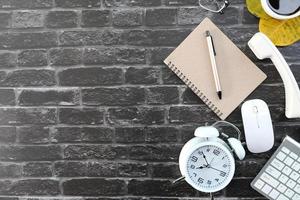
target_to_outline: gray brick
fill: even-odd
[[[68,106],[73,105],[78,105],[79,103],[79,91],[75,90],[69,90],[71,89],[65,90],[61,90],[63,89],[57,90],[52,90],[46,89],[48,90],[23,90],[19,95],[18,99],[19,105],[31,106],[50,105],[64,105]]]
[[[81,49],[70,48],[66,48],[64,49],[51,49],[49,52],[49,57],[50,65],[55,66],[61,66],[76,65],[81,64],[82,60],[82,53]]]
[[[175,165],[175,163],[173,164],[155,164],[151,165],[152,172],[152,176],[154,177],[161,178],[175,178],[175,179],[181,176],[181,174],[179,170],[179,167],[177,163]]]
[[[4,181],[6,180],[0,181],[0,193],[4,195],[55,195],[59,194],[59,182],[55,180],[50,180],[42,179],[44,180],[32,179],[28,179],[24,180],[20,180]]]
[[[244,44],[248,42],[251,38],[257,31],[257,28],[251,28],[253,27],[249,28],[225,28],[227,29],[223,28],[222,30],[229,38],[230,39],[236,44]],[[252,53],[251,49],[250,52]],[[249,53],[246,54],[249,55]],[[257,59],[256,56],[255,58]]]
[[[82,13],[82,22],[81,26],[84,27],[99,27],[108,26],[110,22],[109,23],[110,17],[110,11],[108,10],[83,10]]]
[[[119,44],[123,44],[123,42],[121,38],[123,31],[119,30],[98,30],[94,31],[65,31],[59,36],[59,40],[62,46],[68,46],[89,45],[99,45],[103,44],[110,45]]]
[[[194,25],[199,24],[208,14],[209,16],[209,12],[199,7],[195,7],[197,8],[179,8],[178,13],[178,24],[181,25]]]
[[[172,71],[166,66],[165,65],[162,69],[162,76],[163,84],[171,84],[182,85],[184,84],[182,80]]]
[[[167,29],[169,30],[131,30],[127,33],[125,32],[123,37],[126,42],[127,43],[131,45],[154,46],[152,45],[159,46],[178,46],[186,37],[190,32],[190,29],[186,29],[174,30]]]
[[[115,177],[117,173],[118,169],[118,165],[117,163],[109,162],[99,162],[95,161],[87,162],[74,162],[70,161],[72,162],[61,162],[55,163],[55,175],[59,177],[78,177],[82,176],[87,177]]]
[[[13,71],[6,74],[2,73],[0,73],[0,86],[16,87],[21,86],[49,86],[56,85],[56,83],[54,71],[48,70],[16,70],[18,71]]]
[[[137,0],[133,1],[129,0],[125,0],[121,1],[117,0],[104,0],[104,5],[107,7],[127,7],[136,6],[145,7],[160,6],[161,4],[161,0],[150,0],[152,1],[146,0]]]
[[[167,56],[175,49],[171,48],[152,48],[154,49],[150,49],[148,53],[149,55],[149,63],[152,64],[163,64],[164,59],[168,57]]]
[[[64,158],[68,160],[76,160],[97,159],[110,159],[108,160],[114,159],[118,159],[122,158],[124,159],[127,155],[127,150],[126,148],[121,146],[101,145],[68,145],[64,150]]]
[[[204,105],[204,102],[189,88],[187,88],[183,91],[182,96],[182,102],[185,104],[197,104]]]
[[[53,5],[53,1],[51,0],[12,0],[6,1],[8,0],[2,0],[0,3],[0,7],[7,9],[38,9],[51,8]]]
[[[16,128],[14,127],[7,127],[4,126],[0,127],[0,143],[4,143],[5,144],[10,143],[14,143],[16,140]]]
[[[30,144],[41,144],[48,143],[49,141],[49,129],[46,127],[36,126],[32,126],[30,127],[20,127],[17,129],[18,135],[18,139],[19,143]]]
[[[20,177],[21,175],[21,169],[22,171],[21,165],[15,164],[10,164],[2,163],[4,164],[0,164],[0,177],[3,178],[11,178]]]
[[[16,66],[16,55],[13,53],[7,52],[5,53],[1,53],[0,56],[0,67],[1,69],[12,68]]]
[[[165,3],[166,5],[171,6],[199,6],[199,1],[197,0],[166,0]]]
[[[177,161],[179,153],[181,149],[179,146],[175,145],[134,145],[136,146],[132,146],[129,150],[129,158],[134,160],[149,161]]]
[[[171,197],[178,196],[188,196],[192,197],[196,195],[196,191],[192,188],[186,183],[181,184],[181,185],[180,189],[170,186],[172,185],[171,181],[167,180],[143,180],[133,179],[129,181],[128,186],[128,193],[132,195],[139,195],[144,194],[142,195],[157,196],[173,196]]]
[[[145,49],[135,48],[86,48],[83,55],[84,59],[84,64],[88,64],[86,65],[93,64],[91,65],[100,64],[115,64],[119,63],[126,64],[144,64],[146,61],[146,53]]]
[[[179,91],[177,87],[152,87],[147,89],[147,103],[150,104],[175,104],[179,103]]]
[[[159,9],[147,9],[146,12],[145,21],[146,25],[151,26],[155,26],[170,25],[174,25],[176,24],[177,10],[175,9],[171,9],[161,8]]]
[[[83,89],[82,92],[82,100],[84,105],[106,105],[110,106],[123,105],[121,106],[136,105],[143,104],[145,101],[145,92],[143,88],[133,87],[122,87],[120,88],[103,88],[87,89]]]
[[[19,66],[30,67],[44,66],[47,65],[47,54],[46,50],[23,50],[25,51],[21,51],[18,55],[18,64]]]
[[[18,11],[13,13],[12,27],[15,28],[36,28],[43,27],[44,23],[44,16],[42,12],[38,11]]]
[[[0,28],[10,28],[11,22],[11,13],[5,12],[1,12],[0,15]]]
[[[142,24],[143,11],[139,9],[135,9],[125,10],[121,9],[123,10],[114,10],[112,14],[112,22],[114,26],[121,27],[130,27],[141,26]]]
[[[170,127],[158,127],[154,128],[150,127],[124,127],[120,128],[116,128],[116,141],[120,143],[145,143],[145,142],[150,143],[165,142],[163,143],[176,142],[177,140],[178,131],[176,128]]]
[[[172,123],[194,123],[209,122],[213,122],[217,120],[219,120],[218,119],[217,115],[212,112],[206,105],[202,105],[204,106],[175,106],[170,108],[169,113],[169,121]]]
[[[243,7],[243,11],[242,22],[244,24],[257,24],[259,20],[256,16],[252,15],[248,10],[247,7]]]
[[[135,84],[155,84],[159,83],[160,71],[160,69],[158,68],[137,68],[131,67],[127,69],[125,75],[125,81],[126,83]]]
[[[60,81],[60,85],[65,86],[90,86],[109,85],[115,85],[122,84],[123,80],[123,76],[122,69],[112,68],[107,68],[109,69],[103,68],[77,68],[73,69],[69,69],[59,72],[58,76]]]
[[[63,0],[65,1],[59,0],[55,0],[55,3],[56,7],[65,8],[75,8],[79,7],[90,8],[94,8],[92,7],[99,8],[101,5],[101,0],[84,0],[86,1],[78,0]]]
[[[108,123],[112,125],[122,125],[143,124],[149,124],[147,125],[156,124],[163,124],[164,122],[164,117],[165,111],[163,108],[155,107],[151,108],[143,107],[137,107],[139,108],[133,107],[125,107],[123,108],[112,108],[108,110],[108,114],[107,119]]]
[[[0,160],[5,161],[49,161],[62,159],[61,152],[61,148],[58,146],[31,146],[27,145],[25,146],[1,146],[0,149]],[[31,189],[35,189],[37,188],[33,188]]]
[[[19,32],[15,33],[1,33],[0,36],[0,49],[21,49],[36,48],[40,48],[53,47],[57,46],[57,40],[56,33],[54,32],[38,32],[24,33]]]
[[[98,124],[103,124],[103,117],[104,113],[103,110],[101,110],[93,108],[81,108],[83,109],[75,108],[60,108],[59,111],[59,122],[63,124],[91,124],[89,125]]]
[[[47,27],[52,28],[67,28],[76,27],[78,22],[78,14],[74,11],[49,11],[49,12],[46,17],[45,22]]]
[[[56,121],[56,109],[52,108],[0,108],[0,124],[3,125],[7,125],[26,124],[54,124]]]
[[[220,15],[212,15],[211,20],[218,25],[234,25],[239,23],[239,19],[241,18],[241,13],[239,8],[233,7],[229,7],[224,10],[224,14]]]
[[[80,142],[89,143],[96,143],[111,142],[113,138],[114,134],[114,130],[110,128],[102,127],[85,127],[81,128],[77,127],[56,127],[52,132],[52,142],[59,143],[82,143]]]
[[[32,162],[28,162],[30,163],[26,163],[23,167],[23,176],[28,177],[52,177],[52,166],[51,162],[44,162],[40,163]]]
[[[0,89],[0,105],[15,105],[15,93],[13,89]]]
[[[118,172],[117,170],[118,176],[123,177],[146,177],[148,173],[147,170],[147,164],[143,163],[119,163],[118,168]]]
[[[126,193],[126,184],[124,180],[120,180],[114,179],[116,180],[96,179],[71,179],[73,180],[68,180],[63,183],[63,190],[65,195],[95,196],[100,195],[121,195]],[[101,187],[98,186],[101,185]]]

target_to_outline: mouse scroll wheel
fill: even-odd
[[[253,108],[253,112],[256,113],[258,113],[258,109],[257,106],[254,106]]]

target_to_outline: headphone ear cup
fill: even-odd
[[[230,146],[233,150],[235,154],[238,158],[239,160],[243,160],[245,158],[246,152],[240,140],[239,140],[235,138],[230,138],[229,137],[228,142]]]

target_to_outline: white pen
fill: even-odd
[[[208,47],[210,57],[211,65],[213,73],[215,83],[216,87],[217,94],[220,100],[221,98],[222,100],[222,92],[219,77],[217,69],[216,62],[215,58],[216,54],[213,42],[212,36],[211,36],[209,31],[206,31],[206,36]]]

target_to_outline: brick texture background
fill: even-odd
[[[300,141],[300,120],[287,120],[284,116],[284,89],[278,73],[269,61],[258,61],[245,44],[258,29],[258,20],[247,12],[244,0],[231,0],[231,5],[223,15],[209,13],[200,8],[197,0],[0,0],[0,200],[72,199],[77,200],[139,199],[152,200],[167,199],[171,200],[208,198],[207,194],[198,193],[186,184],[175,187],[170,182],[179,176],[178,163],[178,155],[183,144],[192,137],[194,128],[207,122],[211,123],[218,119],[161,61],[183,40],[204,17],[208,16],[268,75],[268,79],[248,98],[262,98],[269,104],[275,128],[277,146],[284,135],[288,134]],[[241,198],[246,199],[263,199],[260,195],[250,188],[249,183],[260,169],[272,152],[254,155],[248,154],[245,160],[237,162],[236,176],[226,189],[216,194],[219,199]],[[300,43],[280,49],[287,59],[297,79],[300,80]],[[241,126],[240,108],[238,108],[227,120]]]

